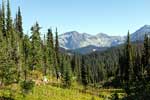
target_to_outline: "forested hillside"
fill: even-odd
[[[19,6],[15,18],[12,18],[11,9],[10,5],[8,0],[6,6],[3,0],[0,10],[0,100],[13,100],[15,99],[20,100],[24,98],[28,100],[47,100],[45,99],[54,100],[75,100],[76,97],[79,100],[122,100],[148,100],[150,96],[149,91],[150,93],[150,39],[148,35],[145,35],[144,43],[140,41],[133,43],[130,40],[130,35],[128,31],[126,43],[116,47],[113,47],[101,52],[96,52],[85,55],[75,54],[77,53],[71,54],[60,52],[58,37],[58,30],[47,29],[47,33],[40,33],[41,25],[37,22],[31,26],[31,31],[30,36],[24,33],[22,23],[23,17]],[[45,34],[42,38],[41,34]],[[79,94],[79,97],[75,96]],[[49,98],[50,95],[52,98]],[[54,95],[52,96],[52,92]]]

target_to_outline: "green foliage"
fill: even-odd
[[[16,28],[19,33],[19,37],[22,38],[23,38],[23,32],[22,21],[22,17],[20,7],[18,7],[17,22],[15,23],[17,23],[16,26]]]
[[[133,60],[132,51],[132,47],[130,41],[130,35],[128,31],[126,46],[125,47],[125,62],[126,60],[125,65],[126,65],[125,68],[125,73],[124,71],[125,75],[125,81],[131,81],[133,78]]]
[[[20,81],[20,86],[23,94],[26,94],[30,92],[30,90],[31,92],[33,88],[35,83],[31,80],[25,80],[21,82]]]
[[[82,83],[85,87],[88,85],[88,76],[87,67],[86,69],[84,58],[82,56],[82,60],[81,71]]]
[[[115,94],[112,94],[112,96],[111,100],[119,100],[118,94],[117,93],[113,93]]]
[[[35,79],[42,83],[42,75],[56,77],[59,83],[63,82],[63,85],[68,88],[72,86],[72,79],[75,82],[82,83],[83,87],[93,86],[98,84],[98,87],[102,86],[111,87],[116,87],[123,88],[127,95],[127,99],[131,100],[136,97],[139,100],[144,99],[145,100],[150,97],[149,95],[150,89],[149,83],[150,71],[150,67],[149,69],[150,61],[150,44],[149,37],[145,34],[144,44],[144,48],[140,49],[140,45],[135,43],[131,43],[130,39],[130,35],[128,31],[127,40],[125,46],[113,47],[106,51],[102,52],[96,52],[86,55],[82,55],[76,54],[72,55],[68,55],[68,53],[61,53],[59,45],[57,27],[55,32],[56,36],[54,41],[53,37],[53,33],[51,29],[48,29],[47,36],[44,35],[44,39],[41,39],[41,35],[40,30],[41,28],[38,23],[32,26],[31,31],[31,37],[24,35],[23,31],[22,22],[22,17],[20,7],[18,9],[15,20],[12,20],[11,13],[10,5],[8,0],[7,3],[7,14],[5,14],[5,5],[3,0],[2,5],[0,12],[0,70],[0,86],[5,88],[7,86],[11,85],[20,81],[20,79],[25,78],[20,84],[22,90],[26,92],[31,90],[34,86],[34,82],[30,80]],[[113,100],[117,100],[119,95],[115,94],[112,97]],[[82,100],[87,99],[86,97],[83,97]],[[30,68],[33,71],[29,71]],[[91,95],[88,99],[91,99]],[[39,96],[38,99],[42,99]],[[35,74],[36,70],[38,73]],[[62,91],[60,94],[62,95]]]
[[[42,57],[41,50],[41,44],[40,31],[39,33],[40,28],[38,23],[36,21],[36,23],[31,29],[32,33],[31,31],[32,34],[31,39],[31,46],[32,44],[31,49],[31,60],[32,58],[31,66],[31,70],[40,69],[42,68],[40,68],[41,66],[41,61]]]
[[[60,58],[59,51],[59,47],[58,34],[57,27],[56,29],[55,36],[56,34],[55,39],[55,66],[56,74],[57,80],[59,78],[60,66]]]
[[[2,18],[1,16],[2,24],[2,32],[5,39],[6,37],[6,27],[5,29],[6,24],[5,13],[5,5],[4,0],[2,0]]]
[[[56,64],[55,66],[56,58],[56,57],[54,49],[54,43],[52,42],[54,42],[53,38],[53,34],[51,29],[48,29],[46,42],[47,44],[46,43],[47,49],[47,55],[48,65],[47,63],[48,67],[48,71],[50,75],[54,75]]]
[[[95,97],[92,97],[91,100],[95,100]]]
[[[69,88],[71,86],[72,82],[72,77],[71,68],[69,63],[68,63],[64,66],[66,66],[65,69],[64,74],[64,78],[65,86]]]

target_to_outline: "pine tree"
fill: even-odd
[[[3,21],[2,17],[3,19],[2,14],[2,9],[0,7],[0,34],[2,34],[1,36],[3,37],[2,26],[3,28]]]
[[[125,70],[125,79],[126,81],[130,81],[133,77],[133,63],[132,59],[133,61],[132,54],[132,49],[130,41],[130,35],[128,31],[127,40],[126,45],[125,49],[126,47],[125,52],[126,63]]]
[[[142,62],[143,68],[144,70],[142,71],[149,71],[149,67],[150,61],[149,63],[150,59],[150,45],[149,41],[150,43],[149,38],[147,34],[145,34],[144,43],[144,47],[142,57]],[[149,72],[148,73],[149,75]]]
[[[20,35],[20,38],[23,38],[23,34],[22,21],[22,17],[20,7],[18,7],[18,13],[16,19],[17,19],[17,23],[16,21],[17,25],[16,26],[18,31]]]
[[[56,29],[56,33],[55,31],[56,36],[55,41],[55,54],[54,52],[55,56],[54,55],[55,59],[54,62],[55,60],[55,64],[56,76],[58,80],[59,76],[60,71],[59,73],[60,67],[60,60],[59,56],[60,58],[59,53],[59,45],[58,36],[57,27]]]
[[[24,73],[24,78],[26,81],[27,77],[27,71],[29,68],[28,69],[29,64],[29,60],[31,47],[30,41],[28,35],[25,35],[23,39],[23,58],[24,56],[23,60],[24,64],[22,65],[24,65],[23,69]]]
[[[71,60],[71,65],[72,71],[74,75],[77,73],[75,73],[77,66],[77,59],[76,54],[74,54]]]
[[[44,34],[44,38],[42,46],[43,50],[42,48],[43,52],[42,55],[43,53],[43,72],[45,76],[47,75],[47,71],[48,59],[47,52],[48,54],[47,49],[47,48],[45,36]]]
[[[65,59],[66,61],[65,57],[67,56],[63,55],[62,55],[61,59],[60,70],[62,77],[66,76],[65,75],[65,65],[66,67],[65,63],[66,63]]]
[[[4,0],[2,0],[2,32],[4,37],[6,37],[6,26],[5,13],[5,5]]]
[[[80,82],[81,82],[81,78],[82,80],[81,75],[81,59],[79,55],[77,55],[77,65],[75,66],[77,66],[76,70],[77,76],[77,81]]]
[[[134,72],[137,80],[138,79],[140,82],[143,75],[142,70],[143,69],[142,66],[141,57],[142,59],[140,51],[139,50],[138,48],[136,55],[135,63],[134,68]]]
[[[17,33],[18,33],[18,25],[17,27],[18,23],[18,14],[16,14],[16,16],[14,20],[14,27]]]
[[[82,83],[85,87],[85,89],[88,84],[88,74],[87,69],[85,65],[85,58],[83,56],[82,59],[81,71]]]
[[[21,64],[21,52],[20,45],[19,36],[18,38],[17,34],[13,34],[14,36],[13,35],[14,39],[14,47],[11,49],[13,49],[11,53],[12,55],[12,59],[14,62],[16,67],[17,73],[17,83],[19,81],[21,74],[22,67]]]
[[[48,62],[49,74],[53,75],[52,71],[53,73],[54,71],[54,59],[53,59],[55,56],[54,52],[55,54],[54,47],[53,38],[53,34],[51,29],[48,29],[47,38],[47,48],[48,58]]]
[[[67,57],[66,56],[64,67],[63,65],[64,71],[64,76],[63,74],[64,81],[65,85],[64,83],[65,87],[70,88],[72,82],[70,81],[72,81],[71,78],[71,67]]]
[[[32,62],[31,67],[32,65],[31,70],[37,69],[35,68],[40,68],[41,66],[41,58],[42,60],[41,55],[41,44],[40,31],[39,33],[40,28],[38,23],[36,21],[36,23],[31,29],[32,33],[31,40],[31,46],[32,44],[31,51],[31,57],[32,61],[31,64]]]
[[[53,36],[52,29],[48,29],[47,38],[47,45],[49,45],[49,48],[54,49]]]
[[[56,29],[56,33],[55,31],[56,36],[55,40],[56,39],[55,43],[55,47],[56,57],[58,63],[58,67],[60,65],[59,52],[59,47],[58,34],[57,27]]]
[[[0,67],[1,71],[0,69],[0,75],[1,85],[5,86],[10,84],[14,82],[15,82],[16,78],[16,70],[14,62],[11,58],[11,49],[10,49],[8,44],[7,46],[7,43],[5,39],[2,39],[2,37],[0,37],[1,38],[0,41],[1,39],[0,44],[0,64],[1,62]]]
[[[125,75],[125,63],[126,59],[125,61],[125,56],[126,55],[122,55],[125,54],[125,52],[122,54],[123,53],[119,52],[119,74],[118,72],[119,75],[118,76],[120,77],[120,81],[123,82]]]
[[[13,31],[13,27],[12,23],[11,12],[10,7],[9,0],[7,2],[7,16],[6,20],[7,24],[6,23],[7,34],[6,35],[7,39],[11,39],[13,35],[12,36]],[[12,42],[12,41],[11,40],[11,42]]]

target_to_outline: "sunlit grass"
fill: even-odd
[[[71,87],[68,89],[69,88],[64,88],[62,87],[62,83],[61,81],[57,81],[55,78],[51,77],[49,77],[49,83],[44,85],[45,84],[42,84],[38,86],[36,85],[31,92],[24,97],[21,93],[21,90],[19,84],[14,84],[8,87],[12,89],[12,97],[16,100],[107,100],[107,98],[111,98],[111,95],[114,93],[118,93],[120,99],[121,98],[122,98],[124,94],[124,91],[121,89],[112,89],[96,88],[88,86],[86,91],[84,91],[84,87],[82,85],[75,81],[73,82]],[[5,95],[6,97],[10,97],[9,90],[6,90],[6,88],[4,89],[0,89],[0,96]],[[35,73],[35,79],[37,79],[36,76],[37,77],[42,79],[42,74],[41,76],[37,76],[38,74],[36,75]],[[30,78],[34,79],[33,77]]]
[[[58,87],[54,87],[46,85],[47,86],[39,86],[35,88],[34,89],[33,94],[28,95],[26,98],[26,100],[91,100],[92,96],[88,94],[84,94],[79,92],[80,91],[68,89],[63,89]],[[101,100],[97,97],[95,97],[95,100]]]

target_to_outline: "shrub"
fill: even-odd
[[[112,94],[112,96],[111,100],[119,100],[119,97],[117,93],[113,93],[115,94]]]
[[[26,81],[22,81],[20,84],[23,95],[25,92],[25,94],[29,92],[33,89],[35,83],[31,80],[24,80]]]

